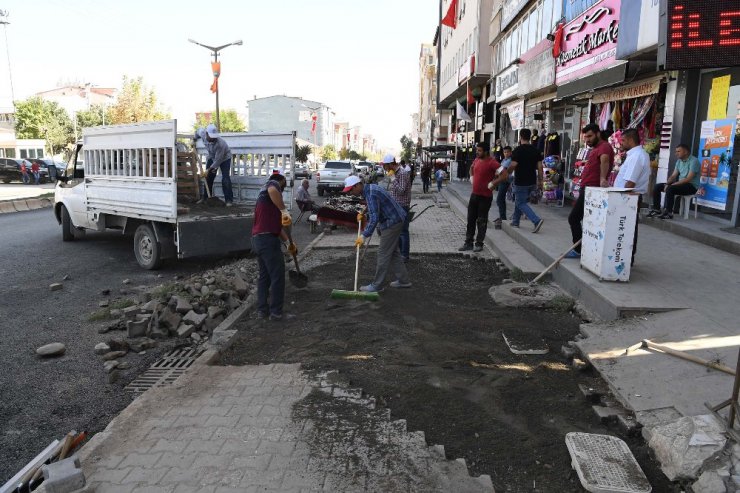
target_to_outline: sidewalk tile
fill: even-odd
[[[170,468],[166,467],[156,468],[151,469],[140,467],[134,467],[122,481],[123,484],[130,483],[139,483],[156,484],[166,475]]]

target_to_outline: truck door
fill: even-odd
[[[88,219],[86,198],[82,147],[79,143],[76,149],[70,158],[65,171],[66,180],[57,182],[56,199],[57,202],[62,202],[69,212],[72,223],[75,227],[88,228],[95,228],[94,224]]]

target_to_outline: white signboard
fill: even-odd
[[[638,196],[618,188],[600,188],[590,187],[586,189],[583,229],[581,266],[593,273],[601,280],[628,282],[630,276],[631,260],[637,214]]]
[[[517,96],[518,84],[518,75],[519,69],[518,65],[513,65],[499,74],[496,78],[496,101],[502,101]]]
[[[306,122],[311,121],[311,112],[307,110],[303,110],[299,112],[299,121],[302,122]]]

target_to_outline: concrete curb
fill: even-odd
[[[53,207],[54,203],[53,200],[46,198],[29,198],[27,199],[23,199],[0,201],[0,214],[19,212],[24,212],[26,211]]]

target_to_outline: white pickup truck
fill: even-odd
[[[355,169],[352,163],[348,161],[327,161],[320,170],[316,172],[316,178],[317,192],[319,196],[323,196],[325,192],[336,192],[341,191],[344,187],[344,180],[349,176],[355,173]]]
[[[294,134],[251,134],[247,133],[221,134],[232,149],[232,181],[236,207],[228,208],[195,203],[200,197],[199,176],[206,160],[205,146],[199,141],[194,149],[189,135],[178,138],[176,120],[87,128],[83,130],[82,138],[55,190],[54,214],[62,228],[62,240],[69,241],[81,237],[85,230],[101,231],[114,229],[133,236],[134,253],[137,261],[144,269],[157,269],[164,259],[233,253],[250,249],[254,201],[259,190],[273,171],[289,172],[294,167]],[[220,195],[220,172],[214,188],[215,196]],[[284,194],[288,207],[293,192],[287,188]]]

